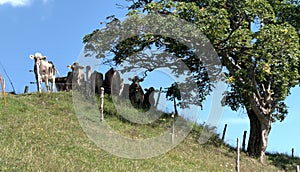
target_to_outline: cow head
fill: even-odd
[[[66,66],[73,71],[75,71],[79,69],[84,69],[84,67],[82,66],[80,66],[78,62],[75,62],[71,65]]]
[[[144,90],[147,92],[151,93],[157,90],[154,89],[154,87],[150,87],[149,89],[145,88]]]
[[[132,81],[132,84],[130,84],[136,88],[136,90],[137,92],[140,87],[139,83],[144,81],[144,80],[142,77],[141,79],[137,76],[136,76],[132,78],[128,78],[129,81]]]
[[[32,55],[28,56],[31,58],[29,59],[35,60],[35,63],[40,63],[40,61],[45,60],[48,58],[46,56],[42,56],[42,54],[38,52],[36,53],[34,54],[36,55]]]

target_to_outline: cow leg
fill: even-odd
[[[39,93],[41,93],[41,81],[42,80],[38,79],[37,84],[37,88]]]
[[[52,92],[54,92],[55,80],[55,78],[53,78],[52,81]]]
[[[47,90],[47,92],[50,92],[49,82],[47,76],[45,79],[45,83]]]
[[[41,86],[42,80],[40,76],[37,76],[37,90],[40,94],[41,92]]]
[[[40,75],[39,64],[36,63],[34,67],[34,71],[36,78],[37,90],[40,94],[41,92],[41,84],[42,80]]]
[[[37,83],[37,91],[40,93],[41,92],[40,87],[40,83],[37,79],[36,85]]]

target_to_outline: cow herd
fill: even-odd
[[[154,107],[155,100],[154,95],[155,90],[152,86],[148,89],[145,89],[145,93],[140,84],[144,79],[137,76],[132,77],[127,79],[133,83],[129,84],[125,84],[119,73],[115,68],[111,68],[107,71],[103,78],[103,74],[95,70],[92,70],[91,66],[82,66],[77,62],[75,62],[71,65],[67,66],[71,71],[64,77],[55,77],[56,71],[57,71],[53,63],[47,60],[46,56],[42,56],[41,53],[35,53],[35,55],[30,55],[30,58],[34,60],[34,72],[36,80],[38,92],[41,92],[41,83],[44,82],[46,86],[48,92],[54,91],[54,84],[57,91],[68,91],[75,90],[84,91],[85,94],[90,96],[96,94],[101,94],[101,87],[104,87],[104,93],[111,95],[115,95],[123,98],[124,99],[129,99],[132,105],[137,108],[147,108]],[[49,82],[53,83],[50,90]]]

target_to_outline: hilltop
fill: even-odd
[[[63,92],[50,94],[46,93],[39,94],[35,93],[20,95],[7,94],[7,106],[3,107],[2,101],[0,104],[0,171],[235,171],[235,151],[221,142],[216,134],[205,144],[198,144],[197,139],[202,129],[202,126],[195,126],[193,130],[184,141],[170,151],[159,156],[152,158],[141,160],[135,160],[122,158],[112,155],[96,146],[88,137],[81,127],[74,109],[72,97],[72,93]],[[115,130],[129,137],[137,137],[150,136],[170,126],[170,121],[167,117],[152,124],[142,125],[133,124],[121,118],[115,110],[110,98],[106,95],[105,100],[105,121]],[[292,165],[299,164],[299,159],[293,160],[286,159],[285,164],[279,164],[283,159],[284,155],[280,156],[272,155],[268,156],[269,164],[277,164],[277,167],[272,165],[262,166],[258,160],[250,158],[243,153],[241,154],[241,171],[278,171],[291,170]]]

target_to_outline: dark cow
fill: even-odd
[[[105,73],[105,78],[104,83],[105,93],[109,94],[113,93],[115,95],[120,95],[124,85],[123,78],[122,80],[118,71],[112,68],[110,70]]]
[[[100,94],[101,92],[101,87],[103,87],[103,74],[97,71],[93,71],[92,73],[92,70],[90,66],[87,66],[86,69],[86,91],[88,95],[96,94]]]
[[[142,88],[139,83],[143,81],[143,79],[141,79],[137,76],[136,75],[133,79],[129,78],[130,81],[132,81],[132,83],[129,87],[129,99],[132,105],[138,108],[141,108],[143,104],[144,100],[144,93]]]
[[[42,54],[38,52],[34,54],[36,55],[32,55],[28,56],[33,60],[34,60],[34,72],[36,80],[38,93],[39,92],[41,92],[41,83],[44,82],[46,86],[48,92],[52,91],[52,92],[54,91],[55,79],[55,75],[56,69],[53,63],[49,61],[46,60],[46,56],[42,56]],[[50,89],[49,82],[50,82],[52,83],[52,87],[50,91]]]
[[[150,89],[145,89],[146,92],[144,96],[143,107],[147,109],[152,108],[150,107],[154,107],[155,102],[154,95],[155,89],[152,87],[148,88]]]
[[[73,72],[71,71],[69,72],[68,73],[66,79],[66,91],[71,91],[72,89],[72,84],[73,76]]]
[[[67,89],[67,77],[56,77],[55,80],[56,90],[59,91],[66,91]]]
[[[73,72],[68,72],[67,76],[65,77],[58,77],[55,79],[55,83],[57,91],[71,91],[72,89],[72,88]]]
[[[120,97],[125,100],[128,100],[129,98],[129,90],[130,84],[124,84],[123,89],[121,91]]]
[[[103,87],[104,86],[103,75],[102,73],[95,71],[94,71],[91,76],[92,86],[93,90],[96,94],[100,94],[101,92],[101,87]]]

